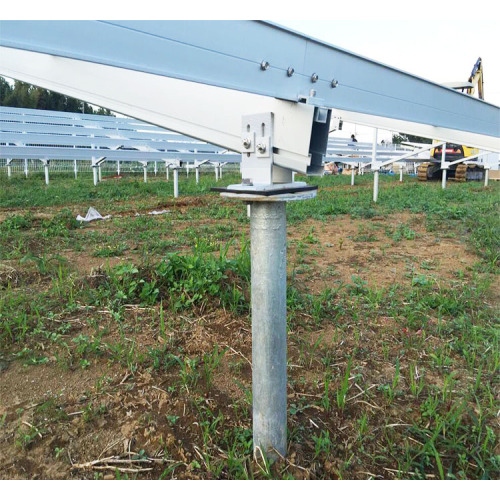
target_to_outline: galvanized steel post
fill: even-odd
[[[489,175],[490,166],[485,166],[484,168],[485,172],[484,181],[484,186],[487,187],[488,187]]]
[[[147,166],[143,166],[144,175],[143,173],[144,179],[144,183],[147,183]]]
[[[94,186],[97,186],[98,181],[97,166],[95,165],[92,166],[93,174],[93,182]]]
[[[46,163],[44,167],[45,175],[45,182],[47,186],[49,183],[49,173],[48,164]]]
[[[269,458],[277,458],[277,453],[284,457],[286,453],[287,426],[287,342],[286,319],[286,219],[285,202],[257,202],[252,204],[250,220],[251,233],[252,331],[252,353],[253,427],[254,453],[259,459],[259,450]]]
[[[28,178],[28,159],[25,159],[24,162],[24,169],[25,177]]]
[[[355,181],[355,172],[354,165],[351,170],[351,185],[354,185]]]
[[[12,175],[12,171],[11,166],[10,164],[7,164],[7,174],[9,179],[10,179]]]

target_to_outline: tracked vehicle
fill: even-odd
[[[466,162],[450,165],[447,175],[448,178],[453,178],[459,182],[463,182],[475,180],[479,181],[484,180],[485,172],[483,165],[475,162]],[[483,68],[481,58],[478,58],[473,68],[470,76],[468,82],[456,82],[444,84],[448,86],[461,91],[470,95],[474,95],[476,87],[478,91],[478,98],[484,100]],[[442,175],[441,166],[442,152],[442,145],[431,150],[431,161],[427,163],[422,163],[418,168],[418,180],[423,181],[441,179]],[[472,156],[479,153],[478,149],[456,144],[447,143],[445,146],[445,161],[451,162]]]
[[[464,182],[474,180],[480,181],[484,179],[485,172],[483,165],[473,162],[461,163],[450,166],[447,174],[448,178],[453,178],[459,182]],[[418,168],[418,180],[425,181],[437,179],[441,179],[442,173],[441,169],[442,147],[440,146],[431,150],[431,161],[427,163],[422,163]],[[478,149],[472,148],[466,146],[447,143],[445,151],[445,157],[446,161],[451,162],[480,153]]]

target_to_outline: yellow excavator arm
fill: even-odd
[[[478,90],[478,98],[484,101],[484,90],[483,73],[483,69],[482,62],[481,58],[479,58],[474,66],[468,81],[472,84],[472,87],[467,88],[467,93],[473,96],[476,86]]]

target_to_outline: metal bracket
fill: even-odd
[[[269,112],[243,116],[242,121],[242,143],[245,151],[242,155],[241,170],[244,183],[250,185],[259,184],[263,184],[267,185],[272,184],[273,156],[273,113]]]

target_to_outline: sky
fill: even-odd
[[[2,11],[2,17],[6,19],[267,19],[323,41],[423,78],[440,83],[467,80],[478,57],[483,60],[485,100],[500,107],[500,15],[492,0],[467,1],[463,0],[367,0],[296,2],[292,0],[281,1],[257,0],[250,2],[238,2],[234,0],[183,0],[183,2],[150,0],[133,1],[125,0],[87,0],[83,3],[64,0],[46,0],[42,2],[26,0],[18,5],[12,3]],[[361,141],[372,141],[372,130],[365,127],[346,125],[337,135],[346,137],[354,132]],[[392,132],[379,131],[378,141],[391,138]]]

